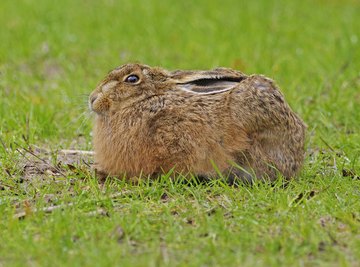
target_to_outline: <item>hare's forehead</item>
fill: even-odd
[[[133,67],[129,67],[125,66],[127,67],[120,67],[115,69],[110,72],[110,76],[117,77],[122,77],[130,74],[137,73],[143,73],[141,74],[146,75],[150,72],[149,71],[147,68]]]

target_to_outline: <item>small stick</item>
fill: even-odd
[[[58,152],[65,154],[74,154],[89,155],[94,155],[95,153],[94,151],[90,151],[78,150],[59,150]]]
[[[91,211],[85,214],[88,216],[95,216],[100,215],[105,216],[109,216],[108,212],[104,209],[102,208],[100,208],[93,211]]]
[[[31,210],[32,214],[37,212],[42,211],[46,213],[50,213],[54,211],[55,210],[73,206],[75,204],[71,202],[67,204],[58,205],[54,206],[45,207],[41,209],[35,209]],[[100,200],[111,199],[115,198],[119,196],[131,193],[131,191],[122,191],[124,192],[119,192],[112,194],[109,196],[100,198]],[[106,210],[100,208],[100,209],[95,210],[87,213],[88,216],[101,215],[107,215],[107,214]],[[22,219],[26,217],[28,213],[26,211],[22,211],[17,213],[12,217],[15,219]]]
[[[73,206],[73,203],[69,203],[65,205],[59,205],[55,206],[45,207],[41,209],[36,209],[30,211],[34,213],[37,212],[42,211],[46,213],[50,213],[55,210],[62,208]],[[15,214],[13,218],[16,219],[22,219],[26,217],[27,213],[26,211],[22,211],[16,214]]]

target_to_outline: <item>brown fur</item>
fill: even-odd
[[[174,169],[176,173],[191,174],[212,177],[216,175],[214,164],[225,175],[234,175],[247,180],[257,177],[268,177],[273,180],[279,171],[287,178],[294,176],[302,165],[304,154],[305,125],[299,117],[290,109],[283,96],[271,80],[259,75],[248,76],[240,72],[228,69],[216,69],[209,71],[177,71],[171,72],[138,64],[126,64],[110,72],[90,96],[90,108],[97,113],[94,130],[94,138],[95,160],[102,173],[117,176],[125,176],[129,179],[143,175],[155,175]],[[125,78],[131,74],[137,75],[140,79],[136,84],[126,83]]]

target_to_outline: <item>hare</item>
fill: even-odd
[[[171,171],[185,175],[189,174],[210,179],[222,175],[231,179],[238,178],[245,181],[252,181],[257,178],[275,180],[280,172],[287,180],[296,175],[303,162],[304,156],[304,143],[306,126],[300,118],[293,112],[272,80],[260,75],[247,75],[231,69],[219,68],[207,71],[171,71],[139,64],[127,64],[112,70],[90,95],[89,100],[90,109],[96,113],[93,140],[95,160],[100,174],[124,177],[131,179],[142,176],[154,176]]]

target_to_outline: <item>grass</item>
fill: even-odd
[[[360,5],[356,0],[252,1],[188,1],[166,2],[157,0],[147,1],[90,1],[2,0],[0,6],[0,162],[0,266],[301,266],[358,266],[360,262],[360,51]],[[307,160],[299,177],[286,185],[281,179],[272,185],[264,183],[234,188],[216,180],[210,184],[185,184],[180,181],[171,182],[165,177],[153,182],[145,181],[136,186],[120,180],[109,181],[100,186],[85,161],[69,163],[59,150],[69,148],[90,150],[92,121],[87,110],[87,96],[110,69],[129,61],[137,61],[170,69],[207,69],[218,66],[232,67],[248,73],[262,73],[276,80],[291,106],[308,124]],[[58,207],[50,212],[49,207]],[[37,151],[36,147],[47,149]]]

